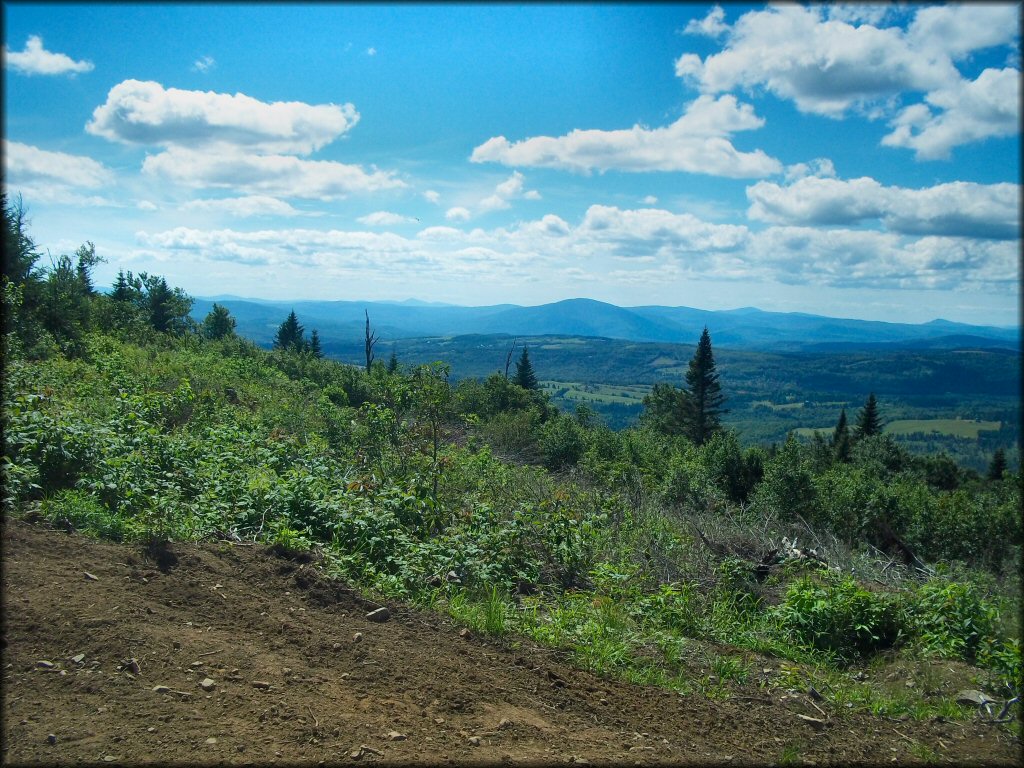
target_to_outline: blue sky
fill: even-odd
[[[119,269],[158,273],[195,296],[226,294],[276,299],[423,300],[469,305],[525,304],[583,296],[627,306],[654,304],[720,309],[743,307],[909,322],[943,319],[1010,326],[1019,323],[1020,195],[1020,5],[595,5],[56,4],[4,3],[5,188],[25,201],[35,240],[54,257],[90,240],[108,261],[97,270],[97,282],[108,284]]]

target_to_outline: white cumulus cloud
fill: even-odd
[[[359,222],[368,226],[392,226],[410,223],[416,220],[414,218],[387,211],[377,211],[355,219]]]
[[[198,72],[205,73],[212,69],[216,66],[216,62],[214,58],[208,55],[204,55],[195,61],[192,66],[193,70]]]
[[[241,218],[246,218],[256,216],[281,216],[288,217],[306,215],[310,215],[295,208],[286,202],[270,196],[262,195],[251,195],[242,197],[192,200],[180,206],[182,210],[196,210],[222,213]]]
[[[116,85],[109,91],[106,102],[95,109],[86,129],[90,133],[118,142],[151,146],[219,149],[229,147],[268,153],[308,154],[323,147],[351,129],[360,118],[353,104],[312,105],[300,102],[263,102],[243,94],[229,94],[168,88],[151,81],[126,80]]]
[[[957,62],[968,60],[974,52],[1000,46],[1017,50],[1020,21],[1020,4],[988,4],[894,7],[781,4],[743,14],[727,31],[724,49],[704,58],[689,52],[676,61],[676,74],[706,94],[762,89],[794,102],[801,111],[840,119],[853,109],[862,109],[871,119],[890,115],[901,102],[905,105],[893,121],[893,131],[884,139],[884,145],[914,149],[920,158],[943,158],[956,146],[994,136],[1007,136],[1019,131],[1020,69],[988,70],[971,82],[957,69]],[[884,26],[892,17],[913,12],[913,19],[905,31],[900,25]]]
[[[753,219],[775,223],[816,226],[857,224],[863,222],[880,222],[887,230],[901,234],[1000,239],[1019,239],[1020,186],[1008,183],[986,185],[964,182],[953,182],[922,189],[887,187],[870,178],[843,180],[833,178],[805,177],[785,186],[763,181],[747,188],[747,197],[752,202],[748,214]]]
[[[472,214],[470,212],[467,208],[460,206],[455,206],[447,210],[445,214],[446,219],[453,221],[466,221],[470,219]]]
[[[24,50],[19,52],[11,51],[6,44],[3,49],[4,66],[22,74],[31,75],[72,75],[91,71],[94,67],[93,63],[86,60],[76,61],[64,53],[56,53],[48,51],[44,48],[42,37],[33,34],[27,40]]]
[[[214,188],[240,190],[252,194],[325,200],[359,193],[401,188],[407,186],[392,173],[378,170],[367,172],[358,166],[329,161],[313,161],[285,155],[261,155],[238,152],[196,152],[184,149],[174,148],[146,158],[143,164],[143,172],[196,188]]]
[[[715,97],[704,95],[689,104],[683,116],[670,126],[652,129],[637,125],[626,130],[575,130],[561,137],[535,137],[512,143],[503,136],[492,138],[475,148],[471,156],[472,162],[497,162],[509,166],[550,167],[581,172],[619,170],[639,172],[650,171],[681,171],[739,178],[762,177],[781,171],[781,164],[761,151],[741,152],[729,141],[732,133],[760,128],[764,123],[750,105],[739,103],[733,95]]]
[[[3,143],[4,151],[5,180],[8,184],[29,185],[53,184],[64,187],[89,188],[95,189],[111,183],[114,177],[112,172],[102,164],[88,157],[41,149],[35,146],[5,139]]]

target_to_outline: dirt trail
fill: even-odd
[[[3,759],[5,763],[351,763],[528,763],[532,764],[777,763],[785,756],[806,763],[916,762],[923,745],[948,762],[1018,763],[1021,742],[1005,729],[972,722],[897,722],[853,713],[821,717],[807,698],[750,685],[749,696],[718,701],[605,680],[565,664],[558,653],[526,643],[504,643],[463,632],[442,616],[392,604],[387,622],[371,623],[365,615],[375,607],[340,585],[321,580],[313,565],[284,560],[261,546],[175,544],[178,563],[162,572],[138,546],[118,545],[10,520],[3,528]]]

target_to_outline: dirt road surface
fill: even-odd
[[[754,684],[724,702],[603,679],[568,665],[560,653],[524,642],[489,638],[462,630],[443,615],[391,603],[387,621],[374,623],[366,615],[377,607],[343,585],[322,579],[314,564],[284,559],[264,547],[226,543],[174,544],[178,563],[162,568],[137,545],[121,545],[18,521],[3,523],[3,759],[6,764],[277,763],[378,764],[774,764],[784,761],[813,764],[922,762],[922,754],[949,763],[1016,764],[1021,757],[1019,731],[970,721],[896,721],[852,712],[820,711],[808,697]]]

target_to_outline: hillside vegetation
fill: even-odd
[[[5,269],[4,514],[29,515],[106,538],[147,542],[155,556],[172,552],[177,540],[218,538],[266,542],[295,557],[314,549],[327,573],[373,593],[433,608],[494,636],[525,636],[568,653],[588,670],[672,689],[725,697],[765,656],[786,662],[795,686],[812,685],[828,707],[923,718],[971,716],[951,692],[925,687],[886,690],[857,679],[850,669],[951,659],[972,667],[973,682],[1000,702],[1021,691],[1018,578],[1021,539],[1019,467],[996,467],[989,477],[965,471],[944,456],[913,456],[884,434],[865,434],[842,445],[827,439],[744,448],[733,431],[719,428],[699,445],[651,418],[620,432],[604,426],[584,406],[569,414],[553,407],[544,393],[499,374],[451,382],[447,365],[374,361],[359,367],[323,358],[304,335],[270,352],[238,336],[223,313],[198,325],[189,321],[190,299],[158,277],[123,274],[112,295],[91,288],[92,246],[48,269],[39,269],[20,211],[4,202],[7,243],[29,268]]]

